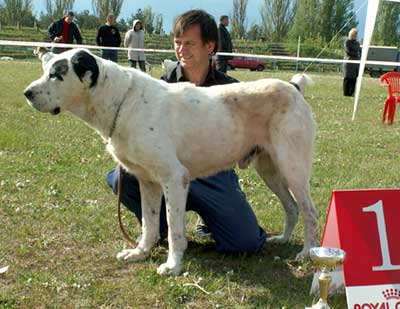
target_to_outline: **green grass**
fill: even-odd
[[[118,229],[115,205],[117,199],[105,185],[104,176],[114,165],[99,136],[84,124],[70,115],[52,116],[35,111],[25,103],[22,93],[24,88],[41,74],[40,63],[14,62],[0,62],[1,71],[0,78],[0,225],[0,267],[10,265],[9,271],[0,277],[0,308],[67,308],[78,307],[183,308],[303,308],[315,299],[308,294],[313,273],[309,262],[296,262],[292,259],[301,248],[303,235],[302,221],[298,226],[292,243],[284,245],[269,245],[258,255],[226,256],[213,252],[212,242],[198,239],[194,232],[195,215],[188,215],[189,246],[184,259],[185,276],[164,278],[156,274],[156,267],[167,258],[167,245],[164,241],[145,262],[126,264],[118,262],[115,257],[117,252],[126,245]],[[331,191],[335,189],[366,188],[392,188],[398,186],[400,179],[398,168],[398,143],[400,136],[399,119],[390,127],[379,122],[386,91],[380,87],[377,79],[364,78],[356,121],[351,121],[353,99],[342,97],[342,78],[337,74],[311,74],[316,84],[307,88],[306,97],[313,109],[318,126],[313,172],[311,182],[312,196],[319,211],[319,227],[321,231],[324,224]],[[238,172],[245,191],[254,208],[260,223],[271,235],[282,231],[284,215],[277,198],[267,191],[251,169]],[[293,73],[237,71],[232,71],[231,75],[243,81],[275,76],[288,81]],[[140,231],[136,222],[130,214],[124,212],[125,223],[131,235],[138,235]],[[344,296],[332,297],[333,308],[345,308]],[[161,74],[160,68],[155,68],[151,74],[156,77]],[[196,281],[208,294],[195,286]]]

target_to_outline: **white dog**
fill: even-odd
[[[282,242],[290,239],[298,218],[297,206],[303,215],[305,228],[304,246],[298,257],[307,255],[310,247],[317,245],[317,213],[311,200],[309,184],[311,170],[315,125],[310,107],[296,88],[287,82],[271,79],[202,88],[189,83],[169,84],[153,78],[138,70],[122,67],[112,62],[104,60],[83,49],[74,49],[56,56],[50,54],[42,57],[44,68],[43,76],[29,85],[23,93],[35,109],[55,115],[64,111],[69,111],[93,127],[108,143],[108,150],[123,167],[138,178],[141,192],[143,217],[141,240],[136,248],[124,250],[117,255],[118,259],[139,261],[146,258],[159,237],[159,219],[161,196],[165,196],[167,210],[169,250],[167,262],[158,267],[159,274],[179,274],[182,268],[182,258],[187,245],[185,233],[185,205],[190,180],[199,177],[208,176],[238,164],[243,168],[253,162],[258,173],[265,183],[280,199],[286,212],[285,230],[283,234],[269,239]],[[299,83],[304,83],[306,79],[299,79]]]

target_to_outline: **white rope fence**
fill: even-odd
[[[64,44],[55,43],[37,42],[18,41],[14,41],[0,40],[0,46],[9,46],[32,47],[42,47],[51,48],[55,47],[60,48],[75,48],[98,49],[104,49],[124,51],[132,50],[137,51],[143,51],[147,53],[174,53],[174,50],[160,49],[139,49],[135,48],[113,47],[108,47],[93,45]],[[283,60],[296,62],[307,62],[330,63],[334,64],[353,63],[359,64],[362,61],[358,60],[332,59],[326,58],[327,59],[318,58],[302,57],[298,57],[274,55],[257,54],[241,53],[217,53],[217,55],[234,56],[239,57],[254,58],[276,60]],[[371,65],[392,66],[400,66],[400,62],[376,61],[371,61],[367,60],[366,63]]]

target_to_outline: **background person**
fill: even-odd
[[[112,14],[109,14],[106,19],[106,23],[99,28],[97,33],[96,40],[97,46],[116,47],[120,47],[121,41],[120,33],[118,29],[115,25],[116,21],[116,17]],[[118,62],[118,50],[108,49],[102,49],[101,52],[101,56],[102,58],[116,62]]]
[[[144,34],[143,25],[140,20],[134,20],[132,29],[127,32],[125,36],[124,42],[124,46],[129,48],[144,48]],[[144,51],[130,50],[128,52],[128,57],[131,67],[137,68],[137,63],[138,61],[140,69],[144,72],[146,72],[145,61],[145,56]]]
[[[353,96],[354,94],[359,68],[359,64],[351,63],[344,63],[343,76],[344,74],[343,89],[344,96]],[[360,44],[357,40],[357,28],[352,28],[349,33],[348,38],[345,42],[344,46],[345,50],[345,60],[360,60],[361,52]]]
[[[239,185],[238,178],[234,170],[231,169],[206,178],[201,178],[191,181],[187,199],[186,209],[195,211],[201,216],[215,241],[217,251],[226,253],[249,252],[258,252],[263,246],[266,239],[266,233],[258,224],[256,217]],[[191,10],[178,17],[175,21],[173,29],[175,53],[178,60],[178,64],[163,75],[162,79],[169,83],[184,82],[190,82],[198,86],[206,87],[216,85],[233,83],[238,81],[211,67],[211,56],[216,50],[218,39],[218,33],[217,26],[212,16],[201,10]],[[138,182],[134,176],[125,172],[122,176],[122,203],[135,214],[140,223],[142,217],[140,193]],[[160,237],[165,237],[168,230],[167,226],[165,202],[163,197],[160,218]],[[115,193],[117,193],[119,168],[116,168],[108,173],[106,180]]]
[[[74,14],[71,10],[64,15],[64,17],[59,20],[54,22],[49,26],[48,31],[48,35],[52,42],[56,43],[60,43],[73,44],[73,40],[75,39],[77,44],[82,44],[82,37],[78,28],[74,22],[73,23]],[[52,50],[53,53],[60,53],[66,50],[65,48],[61,48],[53,47]]]
[[[229,17],[226,15],[222,15],[220,18],[220,23],[218,27],[218,35],[219,39],[218,44],[218,51],[221,52],[226,52],[231,53],[232,51],[232,44],[231,37],[226,27],[230,26],[229,25]],[[218,55],[217,57],[216,64],[216,68],[220,71],[226,73],[227,71],[228,64],[228,60],[233,58],[230,56],[226,56]]]

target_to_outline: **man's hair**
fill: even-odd
[[[203,44],[211,42],[215,42],[214,52],[218,51],[218,30],[217,25],[213,17],[209,14],[203,10],[190,10],[179,16],[175,19],[173,29],[174,36],[177,37],[181,36],[188,28],[194,25],[200,25],[201,37]]]
[[[115,18],[115,15],[113,13],[109,13],[106,18],[108,20],[112,19],[110,18]]]
[[[72,11],[67,11],[64,16],[64,17],[71,16],[69,17],[74,17],[74,12]]]
[[[224,19],[229,19],[229,16],[227,15],[221,15],[220,20],[221,23]]]

